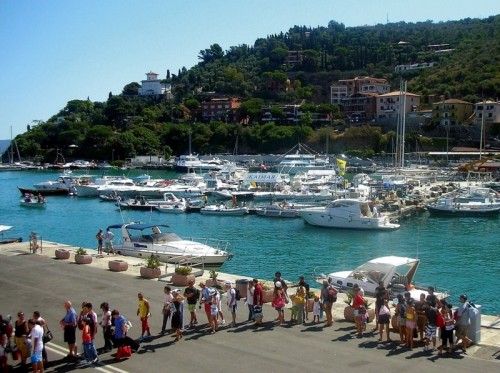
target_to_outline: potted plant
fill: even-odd
[[[209,271],[209,278],[206,282],[206,286],[209,287],[214,287],[218,285],[217,281],[218,273],[214,270],[213,269]]]
[[[314,300],[316,296],[316,295],[313,291],[309,291],[308,295],[307,296],[307,303],[306,305],[308,313],[313,311]]]
[[[92,256],[89,254],[86,253],[88,252],[84,249],[80,247],[76,252],[75,255],[75,262],[78,264],[88,264],[92,263]]]
[[[344,308],[344,316],[345,320],[350,322],[354,322],[354,308],[352,307],[352,303],[354,296],[354,292],[350,291],[346,293],[347,299],[343,301],[348,305]],[[368,300],[364,300],[366,311],[367,309],[367,322],[370,322],[374,320],[375,316],[375,310],[371,309],[370,308],[371,304]]]
[[[70,251],[65,249],[56,249],[55,251],[55,255],[56,259],[65,260],[70,258]]]
[[[109,270],[116,272],[125,271],[128,269],[128,264],[126,261],[117,259],[115,260],[111,260],[108,262],[108,266]]]
[[[188,266],[177,266],[179,267],[175,268],[175,273],[172,275],[171,280],[173,285],[178,286],[187,286],[189,281],[195,281],[195,277],[192,273],[192,267]]]
[[[274,285],[272,285],[268,283],[261,283],[261,284],[263,291],[263,301],[264,303],[268,303],[273,301],[274,293]]]
[[[156,255],[152,254],[146,259],[145,266],[144,266],[140,268],[140,273],[141,277],[149,279],[158,278],[161,276],[161,271],[160,267],[162,264],[159,259],[160,258]]]

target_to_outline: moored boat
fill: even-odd
[[[248,214],[248,207],[243,207],[227,208],[222,204],[220,205],[209,205],[205,206],[200,209],[200,213],[204,215],[211,215],[228,216],[226,215],[233,216],[240,216]]]
[[[123,224],[110,225],[108,229],[119,229],[121,233],[122,239],[120,243],[115,245],[114,250],[121,255],[145,258],[152,254],[157,255],[162,262],[174,263],[185,262],[187,261],[194,264],[199,263],[211,266],[221,265],[233,256],[226,251],[229,243],[219,240],[206,238],[200,239],[203,243],[189,239],[183,239],[169,229],[169,225],[159,224],[127,223]]]
[[[276,205],[268,205],[261,207],[256,208],[255,211],[257,215],[261,216],[281,218],[297,218],[300,216],[298,210],[293,206],[288,206]]]
[[[299,210],[299,215],[310,225],[332,228],[358,229],[373,230],[393,230],[399,228],[400,224],[391,223],[387,216],[381,216],[376,212],[372,212],[367,201],[363,201],[356,199],[339,199],[335,200],[326,206],[312,207]]]
[[[437,200],[435,204],[429,204],[425,206],[431,215],[452,216],[473,216],[477,217],[484,216],[498,216],[500,212],[500,206],[484,202],[463,200],[455,198],[450,198],[442,197]]]
[[[375,295],[377,286],[382,282],[384,287],[388,289],[392,296],[405,292],[409,292],[414,299],[419,299],[420,293],[426,293],[426,288],[413,283],[415,275],[420,263],[420,259],[396,256],[386,256],[373,259],[359,266],[353,270],[334,272],[327,275],[319,275],[314,278],[320,283],[326,279],[330,279],[332,285],[344,291],[351,291],[355,284],[360,286],[367,295]],[[448,296],[447,292],[435,293],[442,299]]]

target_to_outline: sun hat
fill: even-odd
[[[282,286],[281,282],[279,281],[278,280],[275,284],[276,287],[281,288]]]

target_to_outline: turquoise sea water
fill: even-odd
[[[276,270],[280,270],[285,278],[296,282],[298,275],[310,276],[317,266],[322,273],[351,269],[373,258],[388,255],[396,255],[422,258],[415,282],[450,290],[453,304],[458,304],[458,296],[462,293],[467,293],[470,300],[482,305],[484,314],[500,314],[500,301],[496,294],[500,285],[500,267],[498,241],[500,222],[499,218],[447,218],[431,217],[425,212],[403,221],[399,230],[391,232],[375,232],[326,229],[309,226],[300,219],[273,219],[256,216],[234,217],[203,216],[199,214],[163,214],[155,212],[119,211],[114,204],[95,199],[72,197],[47,197],[47,210],[28,209],[19,206],[20,194],[16,186],[31,187],[34,182],[57,179],[57,173],[48,171],[24,172],[0,172],[0,225],[14,226],[5,234],[10,237],[22,236],[25,241],[33,230],[45,240],[92,248],[96,246],[95,235],[98,229],[124,221],[137,221],[163,223],[169,224],[175,232],[182,236],[209,237],[230,241],[230,251],[235,254],[234,258],[223,265],[220,271],[271,280]],[[150,172],[164,178],[175,178],[176,174],[164,172]]]

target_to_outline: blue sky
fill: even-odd
[[[430,20],[437,22],[467,18],[483,18],[500,13],[500,0],[422,0],[415,2],[396,0],[360,0],[356,1],[318,0],[235,0],[231,1],[179,0],[0,0],[0,45],[1,49],[0,68],[0,139],[9,139],[12,131],[14,137],[26,131],[26,126],[37,120],[45,121],[64,107],[69,100],[89,98],[93,101],[106,101],[109,93],[119,94],[127,83],[145,80],[145,73],[151,70],[165,77],[167,69],[174,73],[184,66],[188,69],[197,63],[199,51],[217,42],[225,51],[232,45],[253,44],[257,38],[287,30],[295,25],[326,26],[331,19],[349,26],[370,25],[396,21],[414,22]]]

